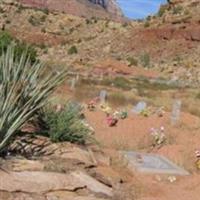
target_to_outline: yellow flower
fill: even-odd
[[[199,171],[200,169],[200,160],[199,158],[196,162],[196,167]]]

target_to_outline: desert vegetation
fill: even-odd
[[[68,141],[73,143],[84,144],[90,140],[91,136],[90,137],[91,131],[84,121],[83,122],[82,109],[83,109],[80,104],[73,102],[67,102],[66,105],[59,109],[62,109],[57,111],[56,111],[50,107],[44,109],[40,111],[40,118],[45,125],[45,130],[41,130],[43,131],[41,134],[46,136],[50,138],[53,142],[59,142]]]
[[[40,109],[46,104],[46,100],[58,84],[62,82],[66,74],[64,73],[56,74],[52,73],[44,77],[43,71],[44,73],[43,65],[37,62],[32,64],[28,54],[25,52],[22,53],[20,57],[16,57],[15,50],[16,46],[8,46],[6,51],[2,52],[0,63],[0,68],[1,74],[0,78],[1,84],[1,111],[0,109],[1,117],[1,124],[0,131],[1,135],[0,146],[0,150],[3,151],[11,141],[16,134],[25,123],[33,117],[37,112]]]
[[[26,53],[26,56],[29,57],[30,62],[32,63],[36,62],[37,58],[37,52],[35,48],[31,45],[29,45],[12,37],[9,33],[5,31],[1,31],[0,34],[0,55],[2,55],[7,49],[10,45],[15,45],[14,51],[14,55],[16,59],[20,60],[23,53]]]

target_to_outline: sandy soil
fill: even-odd
[[[170,113],[165,113],[163,117],[159,117],[155,115],[147,117],[140,116],[130,113],[128,118],[124,120],[120,120],[116,127],[108,127],[105,115],[102,111],[98,110],[94,112],[86,111],[86,117],[95,130],[95,136],[102,145],[108,148],[115,149],[126,149],[137,150],[145,152],[153,152],[167,157],[180,166],[183,167],[191,173],[191,175],[184,177],[176,177],[176,181],[172,183],[168,180],[168,176],[158,175],[155,174],[151,175],[135,172],[134,177],[136,177],[138,186],[140,188],[138,198],[140,200],[170,200],[174,199],[181,200],[200,200],[200,175],[195,168],[195,156],[194,151],[200,147],[200,136],[199,132],[200,128],[200,119],[187,113],[182,113],[180,121],[175,127],[170,124]],[[160,148],[156,148],[152,149],[150,146],[150,136],[149,131],[151,127],[158,128],[164,125],[167,138],[167,143]]]

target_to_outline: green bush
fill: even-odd
[[[150,65],[150,57],[148,53],[145,53],[140,56],[140,61],[143,67],[149,67]]]
[[[4,31],[0,32],[0,54],[1,56],[3,52],[6,51],[8,45],[10,45],[13,39],[11,35],[8,33]]]
[[[131,89],[129,80],[125,79],[127,78],[121,77],[116,77],[113,81],[114,86],[119,88],[126,89]]]
[[[79,53],[78,52],[77,47],[75,46],[71,46],[68,51],[69,56],[70,55]]]
[[[128,65],[131,66],[137,66],[138,65],[138,61],[133,57],[128,57],[127,60],[129,63]]]
[[[31,63],[32,63],[36,62],[37,58],[37,52],[34,47],[23,42],[19,42],[18,40],[15,50],[15,55],[16,59],[20,59],[22,54],[24,53],[22,52],[26,52],[27,54],[27,58],[28,56]]]
[[[150,15],[146,17],[146,21],[151,21],[152,17],[151,15]]]
[[[84,144],[89,138],[90,129],[84,124],[82,119],[81,118],[81,112],[82,108],[79,104],[71,102],[68,102],[62,111],[56,112],[52,109],[47,109],[43,112],[43,116],[42,117],[45,122],[47,126],[47,130],[45,133],[46,136],[50,137],[50,139],[54,142],[59,142],[68,141],[73,143]]]
[[[157,14],[159,16],[157,17],[162,17],[168,8],[168,5],[161,5]]]
[[[146,21],[144,24],[145,29],[146,28],[151,26],[150,25],[149,21]]]
[[[42,11],[47,15],[49,14],[49,12],[48,8],[44,8]]]
[[[33,26],[39,26],[40,25],[40,21],[38,19],[31,15],[28,19],[28,22]]]
[[[14,52],[15,58],[19,60],[20,59],[23,52],[26,52],[26,56],[30,58],[31,63],[34,63],[37,59],[37,52],[33,46],[25,44],[25,43],[15,39],[7,32],[6,31],[2,31],[1,33],[0,31],[0,56],[7,50],[8,46],[14,43],[16,44],[14,50]]]
[[[179,5],[179,6],[174,7],[173,10],[173,14],[181,14],[182,10],[183,12],[183,7]]]
[[[90,19],[87,19],[85,20],[86,24],[91,24],[92,23]]]

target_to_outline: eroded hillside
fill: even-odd
[[[155,69],[164,77],[168,77],[174,81],[181,80],[187,85],[198,85],[200,81],[199,55],[200,51],[200,3],[198,0],[186,1],[172,1],[167,5],[163,5],[160,9],[157,15],[149,17],[145,20],[141,22],[134,21],[119,23],[108,20],[102,20],[96,17],[88,18],[81,18],[77,16],[64,13],[29,7],[20,4],[15,1],[8,0],[1,4],[1,14],[0,21],[3,29],[7,30],[15,36],[32,44],[37,45],[41,60],[45,61],[50,65],[56,65],[62,67],[69,66],[73,66],[73,69],[77,69],[88,72],[101,63],[106,60],[115,61],[117,60],[127,66],[136,66]],[[90,8],[96,12],[96,9]],[[76,49],[74,53],[72,49]]]

